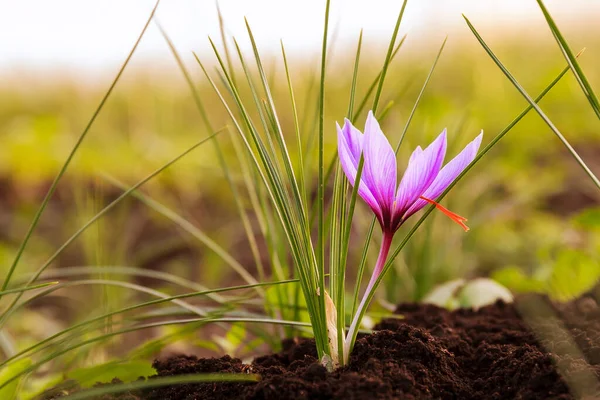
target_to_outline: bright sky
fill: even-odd
[[[130,49],[154,4],[153,0],[0,0],[0,71],[9,71],[21,68],[52,69],[74,68],[95,71],[114,67],[120,64]],[[220,5],[229,33],[242,39],[242,43],[246,43],[244,16],[249,19],[261,50],[277,50],[281,37],[289,51],[298,54],[319,51],[323,21],[324,0],[221,0]],[[443,38],[446,34],[466,29],[460,13],[464,13],[483,30],[505,25],[513,27],[538,26],[543,21],[536,0],[411,0],[408,4],[401,31],[410,31],[410,37],[431,36]],[[215,0],[162,0],[156,16],[183,54],[208,51],[207,35],[220,39]],[[401,0],[332,0],[331,31],[337,30],[341,42],[355,43],[359,30],[364,27],[366,39],[389,38],[401,5]],[[571,21],[584,16],[600,15],[600,0],[546,0],[546,5],[559,21]],[[168,50],[156,27],[152,25],[139,50],[144,59],[161,60],[169,56]]]

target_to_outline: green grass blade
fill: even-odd
[[[237,374],[225,373],[208,373],[204,374],[198,374],[182,375],[162,377],[156,377],[150,380],[138,381],[126,383],[113,384],[106,386],[97,387],[61,397],[61,399],[68,400],[76,400],[95,399],[109,395],[132,391],[185,384],[215,382],[256,382],[260,380],[260,376],[255,374],[249,374],[241,373]]]
[[[301,220],[305,225],[304,229],[308,230],[308,218],[305,206],[302,201],[304,197],[300,193],[299,185],[296,178],[291,160],[283,134],[283,132],[276,112],[275,105],[268,81],[266,76],[252,31],[247,20],[246,23],[248,33],[252,46],[256,63],[266,97],[267,114],[270,118],[271,125],[275,133],[275,136],[282,156],[286,174],[291,185],[292,191],[292,195],[302,219]]]
[[[243,121],[249,132],[252,144],[249,142],[241,125],[238,121],[225,99],[196,55],[196,59],[222,103],[234,124],[235,128],[247,149],[247,153],[251,156],[253,166],[260,177],[269,196],[277,206],[281,221],[284,225],[293,228],[290,222],[293,221],[294,217],[287,208],[283,208],[283,201],[287,199],[287,195],[284,190],[284,185],[275,161],[269,154],[267,149],[255,126],[251,120],[249,114],[243,104],[240,96],[224,66],[223,61],[212,41],[211,42],[216,56],[219,62],[227,88],[234,98],[242,116]],[[253,145],[257,151],[258,157],[254,152]],[[242,57],[241,59],[243,66],[245,66]]]
[[[121,275],[137,277],[141,277],[158,280],[176,285],[186,289],[197,291],[209,290],[202,285],[174,274],[162,271],[148,269],[128,266],[102,265],[104,266],[80,266],[66,267],[45,272],[41,275],[41,279],[58,279],[67,278],[84,275],[91,275],[95,274],[100,270],[112,275]],[[216,296],[211,296],[211,299],[219,303],[224,303],[226,299]]]
[[[261,150],[260,156],[269,175],[269,184],[277,183],[268,190],[270,200],[275,204],[279,214],[284,216],[285,236],[292,239],[292,248],[295,253],[295,259],[303,264],[296,264],[302,269],[302,273],[310,279],[314,279],[312,272],[314,263],[310,261],[314,258],[312,246],[309,239],[308,229],[305,220],[301,196],[298,193],[297,186],[294,182],[293,172],[282,136],[275,115],[274,107],[268,106],[264,107],[265,102],[260,99],[249,70],[239,47],[236,41],[236,48],[256,105],[259,111],[271,153],[266,152],[257,131],[252,125],[235,87],[229,87],[231,91],[251,133],[252,138],[257,148]],[[253,47],[258,67],[261,72],[261,79],[265,93],[268,97],[270,92],[266,76],[262,68],[255,43],[253,41]],[[272,265],[276,274],[280,279],[287,275],[280,265],[279,259],[287,258],[272,257]],[[285,169],[283,173],[279,165],[274,144],[268,132],[273,132],[280,150]],[[292,182],[293,190],[289,193],[284,185],[281,177],[282,173],[288,174],[288,182]],[[278,234],[269,234],[268,241],[274,239]],[[278,301],[283,301],[283,296],[278,294]],[[248,31],[252,41],[253,40],[251,30]],[[305,285],[302,290],[309,289]],[[268,224],[269,228],[274,225]],[[225,83],[231,85],[230,81]]]
[[[351,119],[354,111],[354,106],[356,94],[356,89],[358,78],[358,73],[360,61],[360,57],[362,48],[363,30],[361,29],[359,36],[355,57],[353,73],[352,81],[350,91],[350,97],[348,106],[347,117]]]
[[[266,253],[269,259],[271,271],[271,275],[278,279],[282,279],[293,275],[293,269],[284,269],[280,261],[277,245],[273,244],[273,237],[284,237],[284,235],[279,235],[275,232],[279,227],[278,225],[266,222],[274,219],[269,207],[265,205],[257,188],[259,184],[257,181],[252,164],[247,153],[242,150],[240,140],[234,133],[231,137],[233,147],[235,154],[241,165],[240,172],[249,197],[249,201],[253,210],[267,249]],[[275,311],[277,308],[281,309],[280,304],[272,304],[270,297],[264,296],[264,304],[265,310],[271,317],[275,317]],[[296,336],[293,327],[284,326],[283,328],[285,337],[292,337]],[[280,302],[284,301],[282,293],[283,289],[278,287],[276,290],[278,294],[277,298]],[[281,258],[285,259],[285,255]]]
[[[309,257],[314,257],[314,250],[310,239],[310,232],[308,224],[308,218],[306,209],[305,192],[300,189],[279,121],[270,87],[269,81],[264,70],[256,42],[250,26],[246,19],[247,30],[251,43],[255,61],[259,74],[263,92],[266,98],[262,100],[262,104],[264,112],[260,114],[265,116],[266,123],[265,130],[268,137],[268,132],[272,132],[278,147],[280,159],[283,166],[282,175],[287,176],[287,180],[291,189],[288,195],[289,202],[287,206],[294,210],[296,215],[295,220],[299,222],[300,227],[299,231],[302,236],[302,240],[306,243],[306,249],[310,252]],[[255,103],[259,103],[250,74],[240,50],[236,42],[236,47],[253,94]],[[278,302],[281,304],[284,300],[285,294],[281,292],[278,287]]]
[[[563,135],[536,103],[508,70],[501,62],[485,42],[471,23],[464,14],[463,16],[470,29],[484,49],[515,87],[530,104],[562,143],[584,171],[600,190],[600,181],[583,160]]]
[[[359,299],[360,289],[366,268],[369,250],[372,237],[376,223],[376,219],[374,216],[371,220],[365,239],[362,252],[357,271],[357,275],[354,293],[353,306],[352,311],[352,315],[356,314],[359,303]]]
[[[250,284],[255,284],[259,282],[228,252],[214,241],[203,231],[168,207],[146,195],[138,191],[131,191],[130,195],[136,198],[146,205],[173,222],[182,229],[190,234],[215,253],[243,279]],[[119,187],[124,189],[126,186],[115,178],[106,176],[107,180]],[[261,294],[263,292],[257,291]]]
[[[33,300],[41,298],[60,289],[76,286],[89,285],[99,285],[120,287],[143,293],[163,299],[169,298],[170,296],[163,292],[140,285],[128,282],[105,279],[85,279],[61,283],[54,285],[24,301],[18,304],[14,309],[18,309],[33,301]],[[182,308],[195,314],[203,317],[207,315],[207,313],[201,309],[193,305],[178,299],[173,299],[172,302]]]
[[[141,186],[186,155],[216,135],[216,133],[198,142],[156,170],[127,190],[116,199],[110,203],[100,211],[58,248],[55,252],[34,274],[27,284],[29,285],[37,279],[46,268],[50,266],[53,261],[76,239],[87,229],[129,195],[133,193]],[[3,324],[11,313],[12,307],[16,304],[20,297],[20,294],[13,301],[6,311],[0,318],[0,326]]]
[[[219,63],[229,89],[232,94],[260,158],[261,165],[253,155],[253,161],[264,183],[268,194],[283,225],[285,235],[289,241],[295,263],[301,276],[302,289],[305,295],[316,332],[323,332],[323,334],[315,334],[319,348],[324,348],[326,333],[323,320],[320,316],[320,309],[315,307],[315,290],[318,286],[316,282],[318,275],[316,262],[308,228],[299,212],[301,208],[297,205],[299,200],[297,196],[290,196],[275,160],[273,150],[269,154],[249,116],[237,90],[233,85],[223,65],[222,59],[213,45]],[[230,109],[214,84],[212,84],[233,121],[250,154],[252,150],[239,124],[235,119]],[[251,80],[240,51],[240,59],[251,84]],[[206,74],[206,69],[200,64]],[[207,73],[207,79],[212,82]]]
[[[238,134],[251,157],[254,169],[260,177],[267,194],[272,203],[277,216],[283,227],[282,231],[290,246],[291,254],[298,271],[303,292],[305,296],[313,325],[316,340],[320,349],[326,349],[326,329],[320,308],[316,304],[316,290],[318,286],[316,279],[318,275],[316,263],[310,242],[310,236],[303,233],[300,229],[300,222],[298,217],[294,212],[294,207],[287,206],[292,201],[288,197],[281,177],[255,127],[251,121],[237,90],[232,83],[225,69],[222,59],[214,47],[213,47],[230,92],[233,96],[254,147],[250,143],[244,131],[234,115],[230,107],[204,66],[196,56],[198,62],[209,82],[215,91],[230,117]]]
[[[383,121],[391,110],[395,103],[394,100],[389,100],[380,112],[378,116],[379,121]]]
[[[60,282],[47,282],[47,283],[17,288],[8,289],[0,292],[1,297],[2,296],[8,294],[20,293],[28,291],[42,288],[58,284]]]
[[[0,389],[8,385],[22,376],[32,372],[38,368],[62,355],[85,346],[120,335],[145,329],[149,329],[166,326],[200,322],[207,323],[226,323],[245,322],[265,324],[280,324],[284,325],[289,324],[304,327],[311,326],[308,324],[299,322],[273,319],[245,318],[212,318],[194,318],[163,321],[145,324],[123,329],[94,337],[81,342],[64,349],[55,352],[47,356],[0,384]]]
[[[581,67],[577,59],[577,55],[573,52],[550,14],[544,4],[542,0],[537,0],[539,6],[542,11],[551,31],[555,38],[566,60],[574,73],[576,79],[598,118],[600,119],[600,103],[595,93]]]
[[[383,67],[378,74],[372,82],[357,109],[352,116],[351,121],[355,121],[366,106],[369,98],[375,89],[377,88],[383,74]],[[396,55],[404,43],[408,35],[404,35],[392,53],[390,60],[390,64],[393,61]]]
[[[251,158],[247,151],[244,151],[238,137],[234,132],[231,132],[231,142],[237,159],[240,160],[241,166],[240,172],[249,197],[249,201],[253,210],[262,234],[266,237],[268,229],[273,226],[266,224],[266,213],[268,212],[267,208],[261,200],[260,183],[253,165],[250,159]]]
[[[323,33],[321,57],[321,69],[319,89],[319,99],[318,103],[319,107],[318,144],[318,170],[317,193],[317,237],[316,254],[318,270],[318,286],[320,295],[318,301],[319,310],[320,317],[325,317],[325,281],[324,277],[325,273],[325,221],[324,202],[325,192],[324,159],[324,111],[327,47],[329,20],[330,4],[330,0],[326,0],[325,9],[324,24]],[[330,354],[329,346],[326,339],[318,348],[318,355],[320,360],[326,354]],[[325,335],[320,341],[327,338]]]
[[[217,10],[219,25],[219,29],[225,55],[231,76],[231,78],[235,85],[236,80],[235,75],[235,71],[233,65],[232,58],[229,49],[225,32],[225,24],[222,13],[220,7],[219,1],[216,1]]]
[[[294,236],[288,234],[293,230],[290,221],[289,210],[283,207],[281,201],[284,197],[282,193],[282,186],[273,166],[266,154],[266,150],[262,142],[253,128],[253,126],[248,118],[244,121],[249,128],[251,139],[257,150],[258,156],[254,153],[252,145],[249,141],[227,102],[218,88],[197,56],[195,55],[197,61],[215,92],[218,96],[234,124],[236,130],[246,149],[246,153],[251,157],[253,170],[255,170],[268,194],[268,197],[273,200],[278,218],[282,225],[291,229],[286,234],[291,243],[294,250],[297,249],[299,244],[295,243]],[[233,87],[227,86],[230,91],[236,98],[238,103],[240,103],[239,97]],[[223,66],[222,60],[215,48],[215,53],[221,65]],[[226,71],[223,69],[226,81],[228,76]],[[242,115],[247,118],[247,113]]]
[[[254,284],[233,286],[215,289],[209,289],[160,298],[136,304],[112,311],[96,317],[80,322],[52,335],[17,353],[7,360],[0,362],[0,367],[5,364],[32,352],[32,351],[41,347],[44,348],[52,345],[52,342],[56,339],[67,334],[88,326],[96,322],[103,321],[110,317],[119,315],[153,305],[157,305],[176,300],[205,296],[210,297],[216,294],[240,290],[253,289],[258,286],[263,287],[278,285],[297,282],[297,278],[283,281],[265,282]]]
[[[330,257],[332,264],[330,271],[330,280],[333,286],[331,291],[333,300],[337,311],[337,329],[338,349],[343,349],[345,334],[345,282],[347,266],[347,259],[353,214],[355,207],[359,185],[354,185],[349,207],[347,203],[346,196],[349,184],[343,172],[340,164],[338,164],[334,186],[334,201],[332,214],[340,224],[335,223],[336,232],[332,232],[331,244],[332,252]],[[361,29],[359,37],[355,58],[353,75],[350,90],[350,96],[347,114],[348,118],[352,117],[359,69],[363,33]],[[357,174],[356,181],[361,179],[364,160],[361,154]],[[338,353],[340,366],[345,364],[343,350]],[[335,206],[339,201],[337,211]],[[337,268],[340,272],[333,272]],[[339,200],[335,200],[339,195]]]
[[[230,189],[248,241],[253,258],[257,268],[259,280],[265,280],[265,271],[252,227],[244,206],[241,200],[243,198],[232,178],[230,170],[224,157],[223,152],[217,139],[212,140],[219,163]],[[214,130],[203,102],[184,63],[170,38],[161,26],[157,23],[163,37],[167,43],[189,87],[194,100],[204,122],[206,128],[209,132],[213,132]],[[233,74],[233,70],[224,35],[222,19],[219,9],[217,5],[219,15],[222,37],[226,50],[226,54],[231,73]]]
[[[259,91],[252,74],[241,49],[234,37],[234,44],[249,87],[252,95],[254,106],[258,113],[264,133],[264,139],[261,135],[259,131],[252,122],[252,119],[246,107],[242,104],[240,96],[238,94],[239,91],[229,75],[225,76],[223,74],[225,72],[223,63],[221,65],[223,78],[222,81],[236,102],[239,110],[243,117],[249,130],[252,130],[258,141],[263,144],[265,140],[268,146],[267,154],[270,156],[267,158],[270,162],[269,168],[277,171],[280,176],[283,170],[281,158],[277,156],[277,151],[271,134],[272,128],[266,111],[264,107],[264,98]],[[216,54],[216,46],[211,42],[211,43]]]
[[[347,114],[350,121],[354,123],[357,119],[360,114],[364,109],[371,95],[375,89],[380,81],[383,73],[383,68],[382,68],[372,82],[366,94],[362,98],[361,102],[356,111],[351,114]],[[328,164],[327,171],[325,177],[325,182],[329,182],[335,168],[336,162],[338,156],[336,152],[332,157]],[[406,34],[400,41],[394,50],[391,57],[390,62],[394,59],[397,53],[403,44],[406,38]],[[350,93],[353,98],[351,98],[352,107],[354,111],[355,94]],[[381,122],[384,118],[384,116],[380,116],[379,121]],[[311,216],[311,226],[313,220]]]
[[[66,160],[56,176],[42,202],[25,236],[18,249],[15,257],[4,280],[0,290],[6,289],[28,243],[48,203],[55,191],[59,182],[65,173],[80,146],[90,130],[100,112],[103,108],[109,97],[130,61],[141,40],[154,16],[156,10],[161,0],[157,0],[145,24],[134,45],[109,88],[81,134],[72,149]]]
[[[302,194],[302,198],[304,207],[307,207],[308,203],[305,180],[304,178],[305,170],[303,156],[303,147],[301,138],[300,127],[297,108],[294,93],[290,72],[283,41],[281,41],[281,49],[287,81],[292,109],[298,152],[298,164],[297,173],[299,181],[300,190]]]
[[[441,201],[456,184],[484,157],[509,131],[531,111],[534,107],[530,104],[498,134],[492,140],[488,145],[483,148],[471,163],[463,171],[448,187],[440,196],[438,201]],[[395,259],[406,244],[435,208],[436,207],[432,206],[427,208],[422,216],[407,234],[399,245],[394,250],[388,258],[387,262],[375,285],[376,288],[385,274],[391,267]],[[534,102],[537,103],[542,100],[547,93],[564,77],[569,70],[568,66],[535,98]]]
[[[426,78],[423,84],[415,102],[402,132],[399,140],[395,150],[396,154],[397,154],[402,144],[406,134],[414,116],[427,87],[443,51],[447,41],[447,36],[442,43]]]
[[[385,79],[392,57],[396,40],[405,9],[407,4],[407,0],[404,0],[396,22],[396,23],[390,42],[386,56],[377,88],[374,99],[372,109],[373,113],[376,114],[381,96]]]
[[[331,210],[329,218],[330,239],[329,252],[329,270],[330,274],[329,285],[329,294],[336,310],[336,315],[337,349],[343,349],[343,344],[345,321],[345,308],[344,304],[345,294],[345,264],[342,264],[342,253],[344,245],[343,241],[346,228],[346,222],[345,215],[347,211],[346,193],[347,191],[347,180],[340,166],[338,166],[336,172],[334,183],[333,197],[331,203]],[[340,365],[344,365],[343,351],[338,351],[336,355]]]

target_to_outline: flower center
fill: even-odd
[[[420,198],[436,206],[437,209],[439,210],[459,225],[466,231],[469,231],[469,227],[463,222],[468,220],[466,218],[452,212],[438,203],[433,200],[430,199],[423,196],[420,196]]]

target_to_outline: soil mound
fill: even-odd
[[[259,383],[213,383],[191,384],[152,389],[139,393],[124,394],[114,398],[139,398],[153,400],[208,399],[420,399],[551,399],[598,398],[600,393],[600,307],[591,292],[572,302],[558,305],[541,296],[526,296],[513,305],[501,302],[476,310],[449,311],[435,306],[419,304],[400,305],[396,312],[404,317],[384,320],[376,326],[377,332],[359,337],[348,366],[330,373],[318,363],[314,341],[305,339],[285,340],[283,352],[256,358],[249,366],[230,356],[202,360],[192,356],[178,356],[153,362],[159,376],[182,374],[216,372],[253,373],[262,376]]]

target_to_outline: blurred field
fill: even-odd
[[[419,300],[436,284],[459,277],[492,276],[515,291],[545,290],[562,299],[592,287],[600,272],[597,254],[600,249],[599,194],[540,118],[532,111],[443,201],[449,208],[469,218],[471,230],[467,235],[440,215],[430,219],[399,258],[380,295],[388,302]],[[46,212],[16,274],[21,277],[37,269],[77,228],[121,192],[102,176],[104,172],[132,184],[208,134],[180,70],[173,65],[144,70],[139,64],[127,71],[93,127]],[[29,71],[0,78],[0,128],[2,143],[0,154],[0,273],[4,274],[48,186],[103,95],[112,77],[86,81],[58,74],[46,76]],[[449,133],[449,158],[483,128],[485,144],[527,105],[471,36],[451,37],[416,114],[400,152],[402,170],[414,146],[427,144],[446,126]],[[75,266],[132,266],[168,272],[212,288],[242,282],[214,253],[137,199],[129,199],[87,232],[53,264],[52,270]],[[212,145],[205,144],[144,187],[143,192],[173,209],[208,235],[255,275],[256,269],[232,199]],[[395,144],[441,43],[423,41],[400,50],[386,81],[382,105],[392,105],[381,127]],[[489,43],[533,97],[537,95],[566,65],[550,34],[526,37],[515,31],[507,35],[494,34]],[[596,173],[600,172],[600,125],[572,76],[566,76],[540,104]],[[103,288],[88,290],[59,291],[34,304],[35,318],[46,317],[52,331],[104,304],[119,304],[129,297],[124,291]],[[331,61],[326,84],[326,160],[336,154],[335,121],[341,122],[346,112],[354,48],[339,48]],[[303,139],[308,141],[315,131],[318,82],[317,63],[302,62],[293,56],[292,78],[300,112]],[[569,38],[574,48],[587,47],[580,61],[592,84],[600,88],[600,30],[574,29]],[[293,122],[281,58],[277,57],[267,63],[280,117],[294,153]],[[215,129],[221,129],[230,123],[223,108],[197,66],[191,62],[187,64]],[[359,73],[359,93],[364,94],[380,68],[384,57],[384,48],[373,46],[365,48]],[[217,135],[235,180],[241,182],[240,166],[230,140],[230,131]],[[48,332],[34,330],[26,312],[23,319],[12,326],[12,333],[33,340]],[[370,215],[363,202],[357,207],[360,218],[353,241],[359,250]],[[170,291],[165,285],[145,278],[136,282]],[[316,156],[314,151],[306,162],[316,174]],[[368,105],[356,122],[362,128]],[[349,262],[354,265],[360,255],[357,251]],[[122,276],[107,271],[102,277]]]

